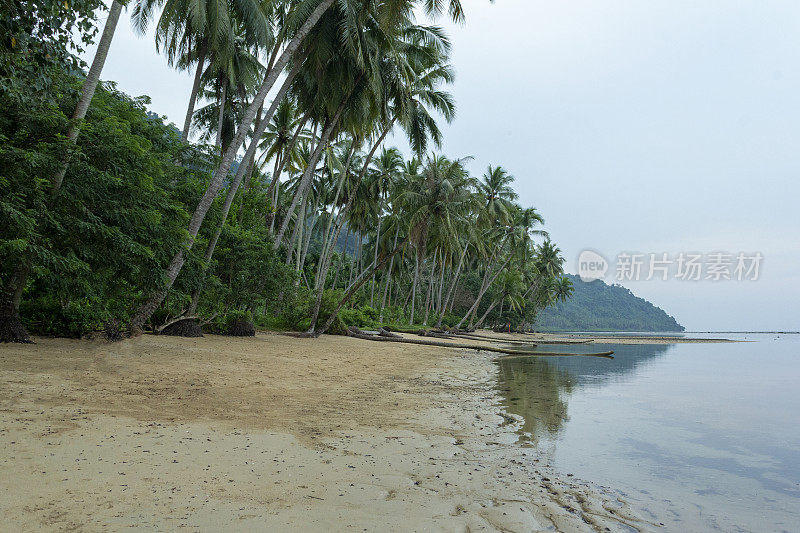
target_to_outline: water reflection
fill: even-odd
[[[504,398],[505,411],[522,416],[525,421],[521,430],[526,436],[535,438],[544,432],[555,434],[560,430],[567,419],[567,397],[572,391],[573,384],[569,374],[542,359],[532,358],[528,360],[499,360],[499,386]]]
[[[589,383],[601,383],[611,380],[627,379],[629,375],[651,363],[673,349],[675,345],[653,344],[631,345],[609,344],[593,344],[589,345],[569,345],[565,351],[565,345],[541,345],[535,348],[539,351],[546,351],[584,353],[614,350],[614,359],[593,358],[585,357],[563,357],[543,359],[539,358],[558,369],[567,372],[576,383],[584,384]]]
[[[616,489],[645,514],[665,523],[664,531],[800,531],[800,336],[749,335],[741,339],[758,341],[728,344],[604,345],[537,346],[537,350],[588,352],[609,349],[616,351],[614,360],[575,357],[549,357],[498,361],[498,384],[505,410],[525,419],[520,439],[535,445],[550,466]]]
[[[556,436],[568,419],[568,399],[574,387],[601,384],[608,381],[621,379],[666,353],[672,345],[608,345],[595,344],[569,346],[569,351],[577,353],[611,350],[615,351],[614,360],[585,357],[560,357],[498,360],[499,369],[498,384],[506,411],[523,417],[524,421],[521,431],[523,438],[537,440],[540,436]],[[565,352],[564,345],[538,345],[536,350]]]

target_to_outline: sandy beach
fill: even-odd
[[[144,336],[118,343],[40,338],[35,345],[0,345],[0,505],[6,530],[117,530],[121,529],[258,530],[298,527],[305,531],[353,529],[367,530],[528,531],[554,529],[568,531],[649,529],[653,524],[641,521],[615,493],[549,468],[533,449],[516,445],[519,420],[500,414],[493,382],[494,366],[485,352],[385,343],[330,336],[315,340],[260,333],[257,337],[241,339],[213,336],[196,339]]]

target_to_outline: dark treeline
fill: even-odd
[[[563,258],[542,229],[543,220],[535,209],[518,205],[512,176],[501,167],[489,167],[482,176],[471,176],[462,160],[432,153],[442,140],[438,122],[454,118],[455,102],[443,88],[453,80],[448,39],[439,27],[416,23],[412,10],[420,7],[432,19],[444,13],[459,22],[464,16],[459,2],[395,0],[210,1],[145,0],[106,7],[96,0],[72,2],[1,0],[0,109],[0,341],[26,341],[30,334],[78,337],[103,330],[111,338],[147,330],[196,334],[198,330],[247,335],[256,327],[299,330],[311,335],[381,324],[477,327],[485,324],[527,329],[541,309],[570,296],[573,284],[563,276]],[[147,111],[148,98],[131,98],[99,77],[117,24],[127,8],[139,30],[154,26],[158,46],[174,67],[193,71],[194,82],[182,130]],[[413,153],[406,156],[383,142],[391,132],[405,136]],[[75,54],[94,41],[98,50],[87,72]]]

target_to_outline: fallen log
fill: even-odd
[[[538,357],[552,357],[581,356],[599,357],[600,358],[614,359],[613,355],[615,351],[604,351],[606,352],[584,353],[549,352],[535,352],[503,356],[497,358],[497,360],[505,360],[520,359],[533,356]]]
[[[461,333],[454,336],[460,338],[466,338],[474,340],[479,340],[483,341],[507,344],[523,344],[529,346],[536,346],[536,344],[532,342],[514,339],[502,339],[494,338],[477,334],[469,333]]]
[[[372,335],[366,334],[357,328],[351,327],[347,329],[349,336],[360,339],[381,342],[391,342],[422,345],[448,348],[469,349],[479,351],[486,351],[513,356],[529,357],[532,356],[589,356],[609,358],[615,352],[585,353],[587,354],[575,353],[540,352],[513,350],[488,346],[469,344],[454,343],[426,340],[410,339],[401,337],[395,338],[377,335]]]

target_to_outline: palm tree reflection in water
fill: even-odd
[[[603,386],[605,382],[629,379],[637,371],[662,356],[670,349],[671,345],[592,345],[570,347],[574,352],[605,350],[615,350],[614,360],[579,357],[539,358],[498,360],[498,388],[501,394],[503,407],[506,412],[523,417],[524,421],[520,429],[521,439],[536,442],[543,437],[556,437],[569,419],[568,410],[569,397],[577,388]],[[538,350],[546,350],[562,351],[564,346],[538,346]]]

